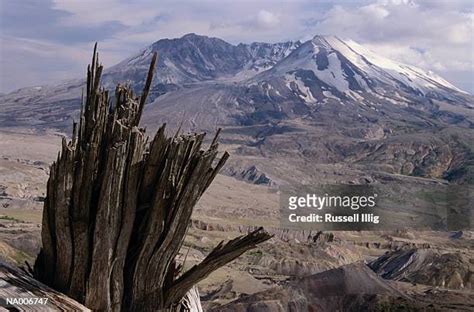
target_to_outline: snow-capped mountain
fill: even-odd
[[[275,97],[284,97],[288,90],[297,95],[306,102],[311,103],[325,102],[329,99],[348,100],[358,101],[362,103],[371,103],[379,101],[380,99],[403,105],[409,105],[416,98],[454,100],[462,100],[464,92],[434,73],[411,66],[399,63],[378,55],[352,40],[345,40],[332,36],[316,36],[311,40],[306,42],[270,69],[254,77],[252,81],[266,89]]]
[[[135,83],[143,79],[143,75],[147,72],[150,62],[153,53],[157,52],[159,56],[158,60],[157,69],[158,74],[154,82],[156,84],[180,84],[215,79],[221,76],[236,74],[248,60],[249,56],[241,51],[239,48],[220,39],[192,34],[188,34],[180,38],[174,39],[163,39],[156,42],[146,48],[137,54],[127,59],[112,67],[105,72],[105,78],[113,81],[120,80],[129,80]]]
[[[474,154],[470,148],[474,139],[474,98],[433,73],[393,61],[378,55],[352,41],[329,36],[317,36],[307,42],[257,43],[233,45],[217,38],[189,34],[180,38],[159,40],[135,55],[104,71],[102,85],[113,91],[115,84],[127,82],[138,92],[142,89],[153,52],[158,52],[157,70],[142,120],[143,124],[151,131],[166,121],[170,129],[181,127],[182,131],[203,131],[214,132],[217,127],[224,127],[223,140],[236,146],[236,153],[248,160],[260,156],[279,160],[279,170],[294,162],[295,170],[305,171],[315,163],[343,163],[391,173],[443,178],[458,182],[471,181],[474,171]],[[0,126],[26,127],[36,129],[55,128],[63,131],[70,127],[80,108],[80,98],[85,79],[75,79],[58,85],[25,88],[0,96]]]
[[[287,56],[302,43],[291,41],[277,44],[262,43],[240,44],[236,46],[219,39],[193,34],[188,34],[180,38],[159,40],[133,56],[106,70],[104,74],[104,82],[111,87],[120,81],[129,81],[138,88],[141,88],[153,53],[158,53],[157,75],[153,83],[159,90],[173,89],[178,85],[225,78],[233,78],[240,77],[240,80],[250,77],[260,72],[268,69]]]
[[[465,93],[435,74],[389,60],[372,52],[355,42],[328,36],[317,36],[307,42],[257,43],[233,45],[217,38],[189,34],[180,38],[159,40],[135,55],[104,71],[102,82],[106,88],[113,89],[117,83],[129,82],[137,91],[142,89],[152,54],[158,52],[157,69],[149,99],[150,103],[162,103],[161,109],[169,103],[169,114],[173,115],[173,110],[180,111],[179,104],[172,101],[186,102],[186,110],[191,114],[205,115],[207,106],[220,112],[213,123],[236,124],[254,119],[247,114],[258,116],[257,120],[268,120],[261,117],[280,115],[281,118],[315,109],[319,105],[331,103],[342,105],[349,103],[370,107],[377,110],[389,110],[392,105],[430,110],[436,109],[436,101],[444,101],[460,106],[472,108],[473,104],[472,96]],[[80,96],[84,83],[84,79],[76,79],[54,86],[25,88],[0,96],[1,113],[0,117],[5,124],[28,123],[36,125],[58,120],[64,126],[69,126],[68,117],[79,110]],[[199,118],[192,116],[193,124],[197,127]],[[192,104],[202,98],[202,104]],[[156,105],[151,105],[149,109],[153,110]]]

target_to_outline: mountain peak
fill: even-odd
[[[312,40],[310,41],[319,46],[327,46],[328,48],[331,47],[331,42],[338,41],[343,41],[334,35],[315,35],[312,39]]]
[[[209,37],[204,35],[200,35],[195,33],[188,33],[180,37],[174,38],[165,38],[157,40],[144,50],[150,50],[154,51],[161,48],[159,47],[174,45],[179,44],[183,44],[197,42],[210,43],[215,42],[219,42],[223,43],[228,44],[228,43],[221,39],[213,37]]]
[[[310,72],[316,84],[333,89],[349,96],[359,98],[354,92],[361,93],[384,95],[391,92],[402,91],[415,96],[451,97],[452,91],[463,92],[442,78],[432,73],[413,66],[400,63],[379,55],[352,40],[343,40],[335,36],[316,35],[297,49],[286,58],[277,64],[267,76],[276,74],[289,77],[299,72],[306,77]]]
[[[217,38],[205,36],[206,35],[201,35],[194,33],[188,33],[184,35],[179,39],[195,40],[198,39],[217,39]]]
[[[254,43],[234,45],[219,39],[190,33],[179,38],[159,40],[133,56],[104,71],[102,79],[105,88],[113,89],[117,83],[129,82],[135,90],[142,90],[153,53],[157,52],[159,56],[150,96],[151,101],[165,94],[181,96],[182,90],[200,90],[201,97],[198,103],[219,102],[225,116],[240,116],[243,111],[251,111],[255,105],[255,111],[272,107],[278,110],[278,116],[300,114],[306,111],[305,104],[312,110],[316,105],[337,104],[359,105],[364,109],[368,107],[376,111],[385,107],[389,109],[417,105],[431,110],[440,100],[472,108],[472,96],[459,93],[456,88],[435,74],[387,59],[352,41],[333,36],[319,35],[303,43],[291,41],[276,43]],[[49,103],[53,94],[55,99],[79,99],[83,81],[73,80],[52,88],[27,88],[1,97],[10,100],[13,106],[21,96],[22,102],[43,100]],[[255,117],[244,117],[235,120],[252,123]],[[183,100],[176,98],[170,107]]]
[[[333,38],[338,39],[338,37],[334,35],[316,35],[311,39],[314,40],[323,40]]]
[[[184,35],[180,38],[185,38],[200,37],[204,37],[204,36],[196,34],[197,33],[188,33]]]

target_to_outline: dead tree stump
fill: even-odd
[[[153,57],[142,95],[136,97],[129,86],[117,85],[114,100],[109,100],[109,92],[99,87],[103,67],[98,63],[98,55],[95,47],[92,62],[87,71],[87,85],[81,112],[79,125],[74,124],[71,142],[63,139],[62,148],[51,168],[43,214],[42,240],[43,246],[34,266],[34,274],[37,279],[77,300],[93,310],[104,311],[169,311],[178,309],[182,299],[193,286],[214,271],[271,236],[261,229],[217,246],[202,262],[179,276],[175,259],[183,243],[195,204],[214,178],[229,156],[226,152],[217,160],[217,134],[207,150],[201,150],[204,134],[177,135],[166,138],[164,124],[148,144],[144,130],[138,127],[143,108],[150,88],[156,61],[156,53]]]

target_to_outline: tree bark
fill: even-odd
[[[205,134],[178,135],[166,137],[164,124],[148,145],[144,130],[138,126],[151,85],[156,61],[156,53],[153,57],[142,95],[137,97],[128,86],[117,85],[112,106],[107,91],[99,87],[102,70],[95,47],[92,64],[88,67],[86,93],[82,105],[79,125],[74,124],[71,142],[63,139],[61,151],[52,166],[47,186],[47,197],[44,204],[42,236],[43,246],[34,266],[34,276],[46,284],[70,296],[93,310],[104,311],[160,311],[176,310],[194,285],[215,270],[271,237],[261,229],[217,246],[203,261],[178,277],[175,259],[182,245],[189,226],[194,206],[210,184],[229,156],[225,151],[218,161],[218,134],[206,150],[201,149]]]

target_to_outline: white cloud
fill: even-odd
[[[334,34],[346,38],[350,38],[368,46],[376,52],[399,61],[435,71],[442,75],[446,72],[474,72],[473,20],[472,5],[470,11],[460,9],[461,3],[446,5],[442,0],[438,3],[433,3],[429,6],[423,6],[424,2],[416,2],[409,0],[385,0],[354,8],[342,6],[335,6],[325,13],[321,19],[310,28],[313,33]],[[472,92],[474,88],[473,84],[467,85],[464,78],[460,86],[468,89]]]
[[[262,27],[267,28],[273,27],[277,25],[279,23],[280,19],[278,15],[269,11],[265,10],[260,10],[257,15],[257,24]]]
[[[102,28],[109,23],[117,23],[121,26],[98,42],[105,65],[109,66],[152,43],[163,38],[175,38],[190,32],[221,38],[232,43],[259,41],[274,42],[288,40],[307,39],[317,34],[333,34],[369,45],[375,51],[403,62],[438,71],[442,76],[444,71],[455,78],[457,72],[461,78],[474,71],[473,58],[473,30],[474,16],[472,4],[469,0],[434,0],[429,2],[412,0],[376,0],[372,2],[338,1],[337,6],[325,1],[316,3],[312,0],[281,1],[277,0],[246,0],[238,1],[220,0],[183,0],[177,1],[157,0],[53,0],[53,9],[65,12],[52,27],[75,27],[83,31],[92,26]],[[42,38],[41,43],[54,46],[58,54],[65,52],[71,63],[71,77],[78,64],[86,65],[93,42],[77,44],[72,37],[68,42],[53,41]],[[29,55],[33,60],[35,53],[44,59],[44,72],[48,71],[48,61],[53,58],[42,56],[48,49],[37,49],[31,40],[39,40],[34,34],[35,24],[31,22],[32,36],[15,39],[24,41],[21,47],[17,45],[1,53],[14,54],[14,47],[21,49],[33,48]],[[459,81],[465,85],[467,80],[463,78]]]
[[[373,18],[378,20],[382,20],[388,16],[390,14],[388,10],[382,6],[374,4],[372,5],[368,5],[361,8],[360,11],[365,15],[370,18]]]

